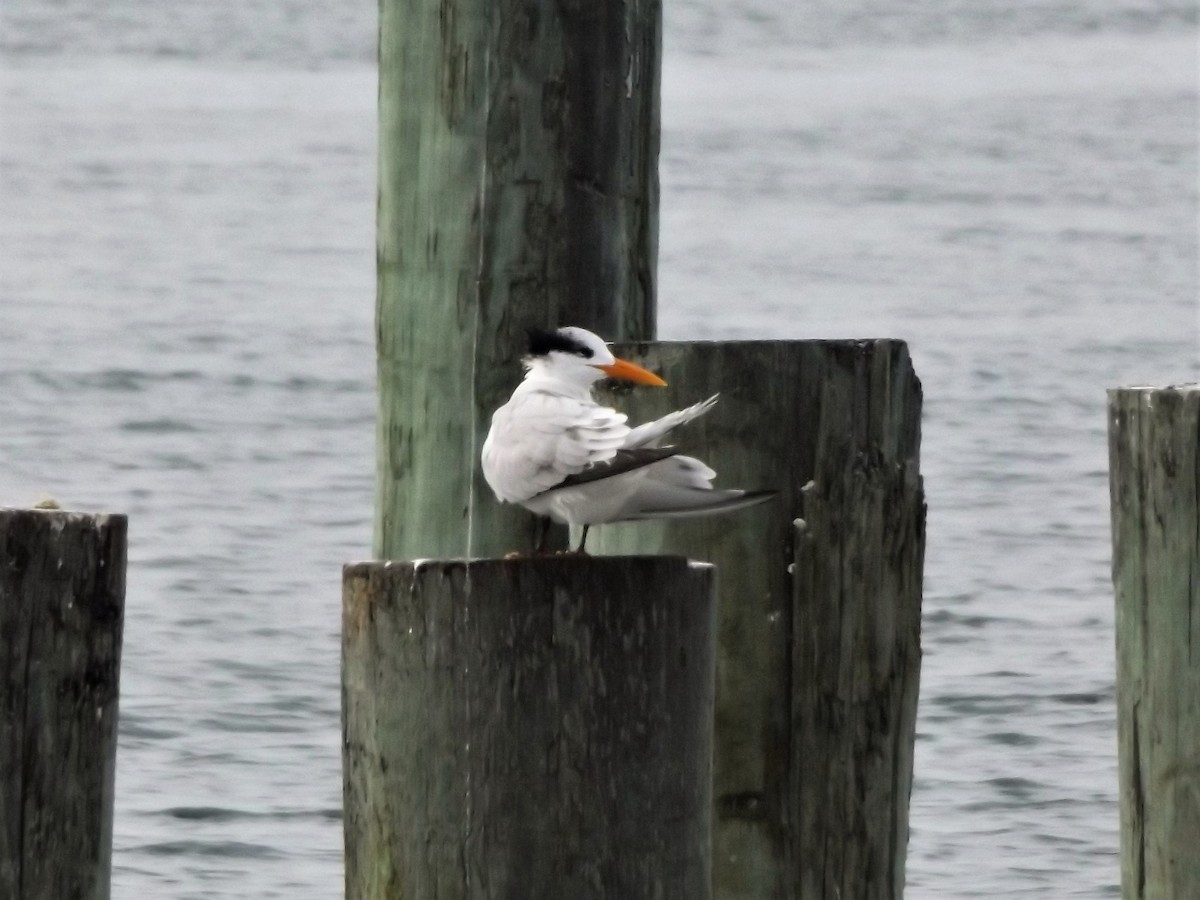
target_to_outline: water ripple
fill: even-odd
[[[221,857],[262,860],[283,858],[284,854],[279,850],[265,845],[233,841],[216,841],[181,840],[144,845],[130,848],[131,851],[144,853],[156,856],[180,856]]]

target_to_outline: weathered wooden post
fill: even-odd
[[[1128,900],[1200,897],[1200,384],[1162,388],[1138,387],[1111,390],[1108,395],[1111,506],[1116,617],[1117,688],[1122,879],[1122,896]]]
[[[606,526],[593,530],[588,547],[594,553],[677,553],[711,561],[720,572],[715,751],[714,896],[719,900],[898,898],[903,893],[920,658],[920,619],[925,509],[919,469],[921,390],[903,342],[885,341],[775,341],[631,344],[616,350],[664,374],[668,390],[622,392],[610,399],[637,423],[721,391],[721,400],[709,414],[671,436],[671,443],[706,460],[718,473],[717,485],[779,489],[779,502],[715,519]]]
[[[661,8],[659,0],[537,2],[533,0],[382,0],[380,5],[377,349],[379,396],[375,554],[378,558],[499,555],[514,548],[513,535],[529,534],[531,518],[521,510],[494,503],[478,471],[478,454],[491,414],[517,383],[526,326],[581,325],[611,338],[653,338],[657,242]]]
[[[345,568],[343,604],[343,713],[347,900],[634,900],[706,900],[709,889],[714,618],[713,569],[678,557],[562,558],[353,564]]]
[[[0,897],[16,900],[107,900],[110,894],[111,855],[119,675],[125,587],[126,517],[118,515],[89,515],[59,511],[0,509]]]

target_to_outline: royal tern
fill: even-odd
[[[663,379],[641,367],[613,356],[603,339],[580,327],[564,327],[552,332],[531,330],[525,377],[506,404],[497,409],[482,449],[482,467],[485,478],[499,501],[519,504],[539,515],[563,524],[583,526],[578,552],[582,552],[590,525],[637,520],[699,516],[735,510],[767,500],[777,492],[713,488],[714,471],[698,459],[680,455],[676,449],[658,444],[669,431],[706,413],[716,402],[717,396],[636,427],[629,427],[626,415],[596,402],[592,394],[593,385],[605,376],[646,385],[665,386]]]

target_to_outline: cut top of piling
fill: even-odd
[[[1200,391],[1200,383],[1196,382],[1164,385],[1132,385],[1108,389],[1110,395],[1126,392],[1151,392],[1168,391],[1185,393],[1195,391]]]
[[[548,572],[573,570],[577,567],[602,569],[613,568],[636,570],[640,567],[677,565],[686,568],[713,568],[711,563],[691,559],[681,555],[661,555],[655,554],[594,556],[572,553],[559,553],[543,555],[523,554],[501,557],[394,560],[374,560],[354,561],[344,564],[344,576],[365,575],[379,571],[408,571],[419,573],[426,569],[441,569],[447,572],[459,570],[472,574],[499,571],[515,571],[520,567],[535,566]]]
[[[127,524],[127,515],[121,513],[93,512],[65,509],[57,505],[57,501],[47,497],[28,507],[8,507],[0,506],[0,515],[27,515],[62,524],[82,524],[89,523],[99,529],[111,524],[120,526]]]

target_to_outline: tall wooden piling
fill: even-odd
[[[713,568],[674,557],[562,558],[354,564],[345,568],[343,603],[343,703],[347,899],[357,900],[632,900],[706,900],[709,895],[709,829],[714,633]]]
[[[668,441],[708,462],[718,473],[717,486],[778,489],[778,501],[715,519],[601,526],[588,537],[592,553],[678,553],[711,561],[720,573],[714,788],[714,896],[719,900],[898,898],[903,893],[920,659],[920,620],[925,509],[919,467],[921,390],[904,343],[884,340],[625,344],[614,349],[662,373],[670,387],[656,391],[619,390],[607,398],[638,423],[720,391],[721,399],[708,415],[673,434]]]
[[[1119,389],[1108,392],[1111,506],[1116,617],[1117,687],[1122,889],[1124,899],[1200,897],[1200,384],[1180,387]]]
[[[397,559],[435,556],[498,555],[530,542],[531,520],[522,510],[495,503],[478,470],[478,454],[491,414],[516,384],[528,326],[579,325],[615,339],[653,338],[657,248],[661,3],[657,0],[537,2],[533,0],[382,0],[380,6],[377,350],[379,395],[375,557]],[[565,545],[565,531],[556,528],[557,542]]]
[[[113,808],[119,677],[125,586],[126,518],[119,515],[88,515],[58,511],[0,509],[0,897],[16,900],[106,900],[110,895]]]

